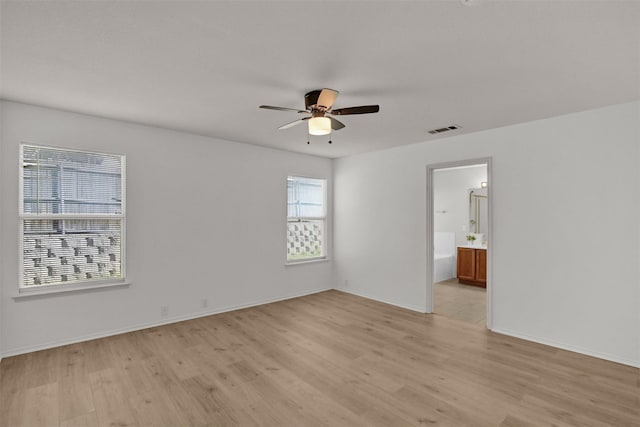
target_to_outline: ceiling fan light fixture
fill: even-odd
[[[308,128],[309,134],[314,135],[325,135],[330,134],[332,129],[331,126],[331,121],[329,117],[314,117],[308,120]]]

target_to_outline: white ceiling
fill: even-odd
[[[379,1],[375,2],[338,1],[126,2],[1,2],[1,98],[180,130],[226,139],[333,158],[512,124],[640,99],[640,1],[507,1],[471,0],[471,7],[453,0],[432,2]],[[275,128],[297,118],[297,113],[259,110],[260,103],[301,109],[305,92],[324,86],[342,91],[334,107],[380,104],[379,114],[339,117],[348,127],[334,133],[332,146],[325,137],[313,137],[309,146],[304,124],[281,132]],[[455,123],[463,129],[434,137],[426,131]]]

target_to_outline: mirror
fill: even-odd
[[[488,195],[487,188],[476,188],[468,190],[469,212],[469,231],[475,233],[487,235],[488,229]]]

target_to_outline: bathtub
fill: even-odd
[[[455,240],[455,232],[434,232],[434,264],[433,281],[434,283],[451,279],[456,277],[456,263]]]

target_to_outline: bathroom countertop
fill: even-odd
[[[459,245],[456,247],[462,248],[481,249],[485,249],[485,251],[488,247],[487,244],[479,245],[474,245],[466,244],[464,245]]]

